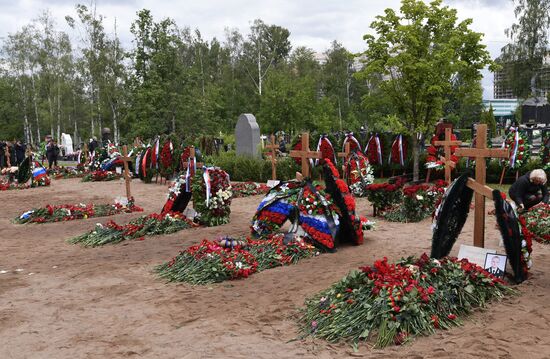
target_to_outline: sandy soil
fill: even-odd
[[[295,358],[344,358],[353,352],[348,344],[330,345],[318,340],[293,340],[296,336],[295,317],[305,298],[337,281],[349,271],[385,256],[392,260],[429,251],[431,234],[429,220],[416,224],[398,224],[379,221],[377,230],[368,234],[368,239],[363,246],[341,248],[338,252],[302,261],[297,265],[265,271],[247,279],[203,287],[194,287],[184,284],[166,284],[151,273],[154,266],[176,255],[179,250],[206,238],[214,238],[220,235],[245,235],[248,231],[247,227],[261,196],[238,199],[233,201],[231,223],[222,227],[192,229],[173,234],[92,249],[66,244],[66,239],[91,229],[98,222],[105,222],[106,218],[38,225],[13,225],[10,219],[26,210],[47,204],[88,202],[107,203],[125,192],[123,182],[85,183],[73,179],[53,181],[51,188],[0,192],[0,270],[10,271],[0,275],[0,358]],[[533,277],[519,287],[521,295],[497,303],[467,319],[464,326],[417,339],[405,346],[374,350],[363,344],[353,356],[384,358],[479,358],[550,358],[550,248],[535,242]],[[132,186],[138,204],[145,208],[146,213],[159,211],[165,199],[166,186],[134,182]],[[499,238],[493,217],[487,220],[487,247],[497,248]],[[470,244],[472,240],[473,221],[471,215],[459,242]],[[371,210],[366,200],[358,199],[360,212],[370,216]],[[140,213],[115,216],[118,222],[127,222]],[[458,242],[453,253],[458,251]]]

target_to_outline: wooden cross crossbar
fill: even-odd
[[[131,192],[130,187],[131,177],[130,175],[128,163],[133,161],[132,160],[128,155],[127,148],[125,144],[122,149],[122,155],[123,156],[119,157],[121,161],[123,161],[124,170],[124,174],[126,191],[126,197],[129,202],[131,198]]]
[[[275,136],[271,134],[270,138],[271,142],[270,144],[265,146],[266,149],[270,150],[272,150],[265,153],[270,157],[272,168],[272,180],[276,180],[276,171],[277,157],[276,159],[277,152],[275,152],[279,149],[279,145],[276,143]]]
[[[456,150],[455,155],[459,157],[474,157],[476,162],[475,175],[475,180],[469,178],[467,186],[475,191],[475,196],[474,238],[474,246],[484,248],[485,218],[485,197],[492,198],[492,189],[486,186],[486,158],[508,158],[508,149],[492,149],[486,147],[487,135],[487,124],[479,124],[477,128],[476,148],[460,148]]]
[[[304,178],[310,177],[310,170],[309,159],[321,159],[322,157],[321,152],[314,151],[310,151],[309,144],[309,133],[306,132],[302,134],[301,138],[302,150],[290,150],[290,157],[296,158],[300,158],[301,160],[302,171],[301,174]]]
[[[451,149],[452,146],[459,146],[463,143],[457,140],[453,141],[452,138],[452,130],[448,126],[445,130],[445,141],[435,141],[434,144],[436,146],[443,146],[445,155],[441,159],[445,165],[445,181],[450,184],[451,182],[451,172],[453,168],[457,165],[451,159],[452,154]]]

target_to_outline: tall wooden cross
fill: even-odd
[[[189,159],[192,160],[188,163],[192,164],[195,163],[195,166],[193,166],[190,168],[190,172],[191,176],[194,176],[195,174],[195,167],[201,167],[205,164],[203,163],[197,162],[195,148],[194,146],[190,146],[190,150]]]
[[[460,146],[462,142],[457,140],[453,141],[452,138],[452,130],[448,126],[445,130],[445,141],[435,141],[434,144],[436,146],[443,146],[445,155],[441,159],[445,165],[445,180],[449,185],[451,182],[451,173],[452,169],[456,167],[456,163],[451,160],[452,153],[451,152],[451,146]]]
[[[131,198],[130,184],[131,180],[128,163],[132,161],[131,157],[128,156],[127,147],[128,146],[124,145],[122,151],[122,155],[124,155],[119,158],[123,161],[124,169],[124,174],[126,190],[126,197],[129,202]]]
[[[350,156],[351,152],[350,146],[351,146],[349,141],[345,144],[344,148],[344,152],[339,152],[337,153],[337,157],[344,159],[343,160],[342,168],[343,178],[346,179],[346,173],[345,169],[346,163],[348,160]]]
[[[475,180],[470,178],[468,181],[467,186],[475,191],[474,239],[474,246],[484,248],[485,220],[485,197],[492,198],[492,189],[486,186],[486,158],[508,158],[508,149],[495,149],[486,147],[487,133],[487,124],[479,124],[477,128],[476,148],[460,148],[456,150],[455,155],[461,157],[474,157],[476,162],[475,167]]]
[[[6,145],[4,149],[4,153],[6,160],[7,168],[10,168],[11,166],[11,162],[10,157],[9,146],[7,142]]]
[[[300,158],[301,160],[302,171],[301,174],[304,178],[310,177],[310,168],[309,159],[322,159],[322,152],[310,151],[309,144],[309,133],[305,132],[301,134],[301,150],[290,150],[290,157],[296,158]]]
[[[265,145],[265,148],[272,151],[265,152],[270,156],[270,157],[272,168],[272,180],[276,180],[276,171],[277,157],[276,159],[277,152],[275,152],[279,149],[279,145],[276,143],[274,134],[273,136],[272,134],[270,138],[271,139],[271,143],[269,145]]]

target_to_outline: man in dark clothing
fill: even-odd
[[[48,160],[49,169],[51,169],[53,164],[53,166],[57,166],[57,161],[59,153],[59,148],[56,142],[57,141],[51,140],[46,146],[46,156]]]
[[[2,141],[0,141],[0,169],[6,167],[7,164],[6,161],[5,153],[6,143]]]
[[[547,179],[544,170],[540,169],[536,169],[527,173],[519,178],[509,189],[509,194],[511,198],[516,204],[520,210],[525,210],[530,208],[541,202],[548,203],[549,197],[548,188],[547,190],[546,183]]]
[[[20,142],[22,141],[18,140],[15,145],[15,149],[16,161],[17,166],[19,166],[23,161],[25,159],[26,145]]]

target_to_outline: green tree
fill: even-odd
[[[458,21],[456,10],[443,6],[441,0],[435,0],[428,5],[418,0],[403,0],[399,14],[392,9],[386,9],[384,15],[378,16],[371,26],[378,36],[364,35],[368,48],[364,53],[366,60],[366,65],[359,76],[366,79],[382,77],[379,89],[390,97],[407,135],[411,135],[414,164],[413,176],[416,181],[419,177],[419,147],[417,137],[431,130],[442,113],[445,98],[452,90],[452,80],[459,75],[463,80],[481,79],[481,69],[488,65],[494,65],[489,54],[480,42],[482,35],[469,29],[472,19]]]
[[[502,48],[502,54],[499,60],[503,63],[506,75],[504,85],[512,89],[514,95],[520,98],[524,98],[528,97],[530,93],[534,92],[540,80],[537,77],[538,73],[543,65],[543,61],[548,52],[549,35],[550,25],[550,0],[514,0],[515,6],[514,12],[518,22],[509,27],[505,32],[512,42]]]
[[[489,133],[493,135],[493,137],[496,133],[496,120],[494,114],[493,108],[491,103],[489,110],[485,111],[482,112],[481,116],[480,123],[485,124],[487,124],[489,131]]]

